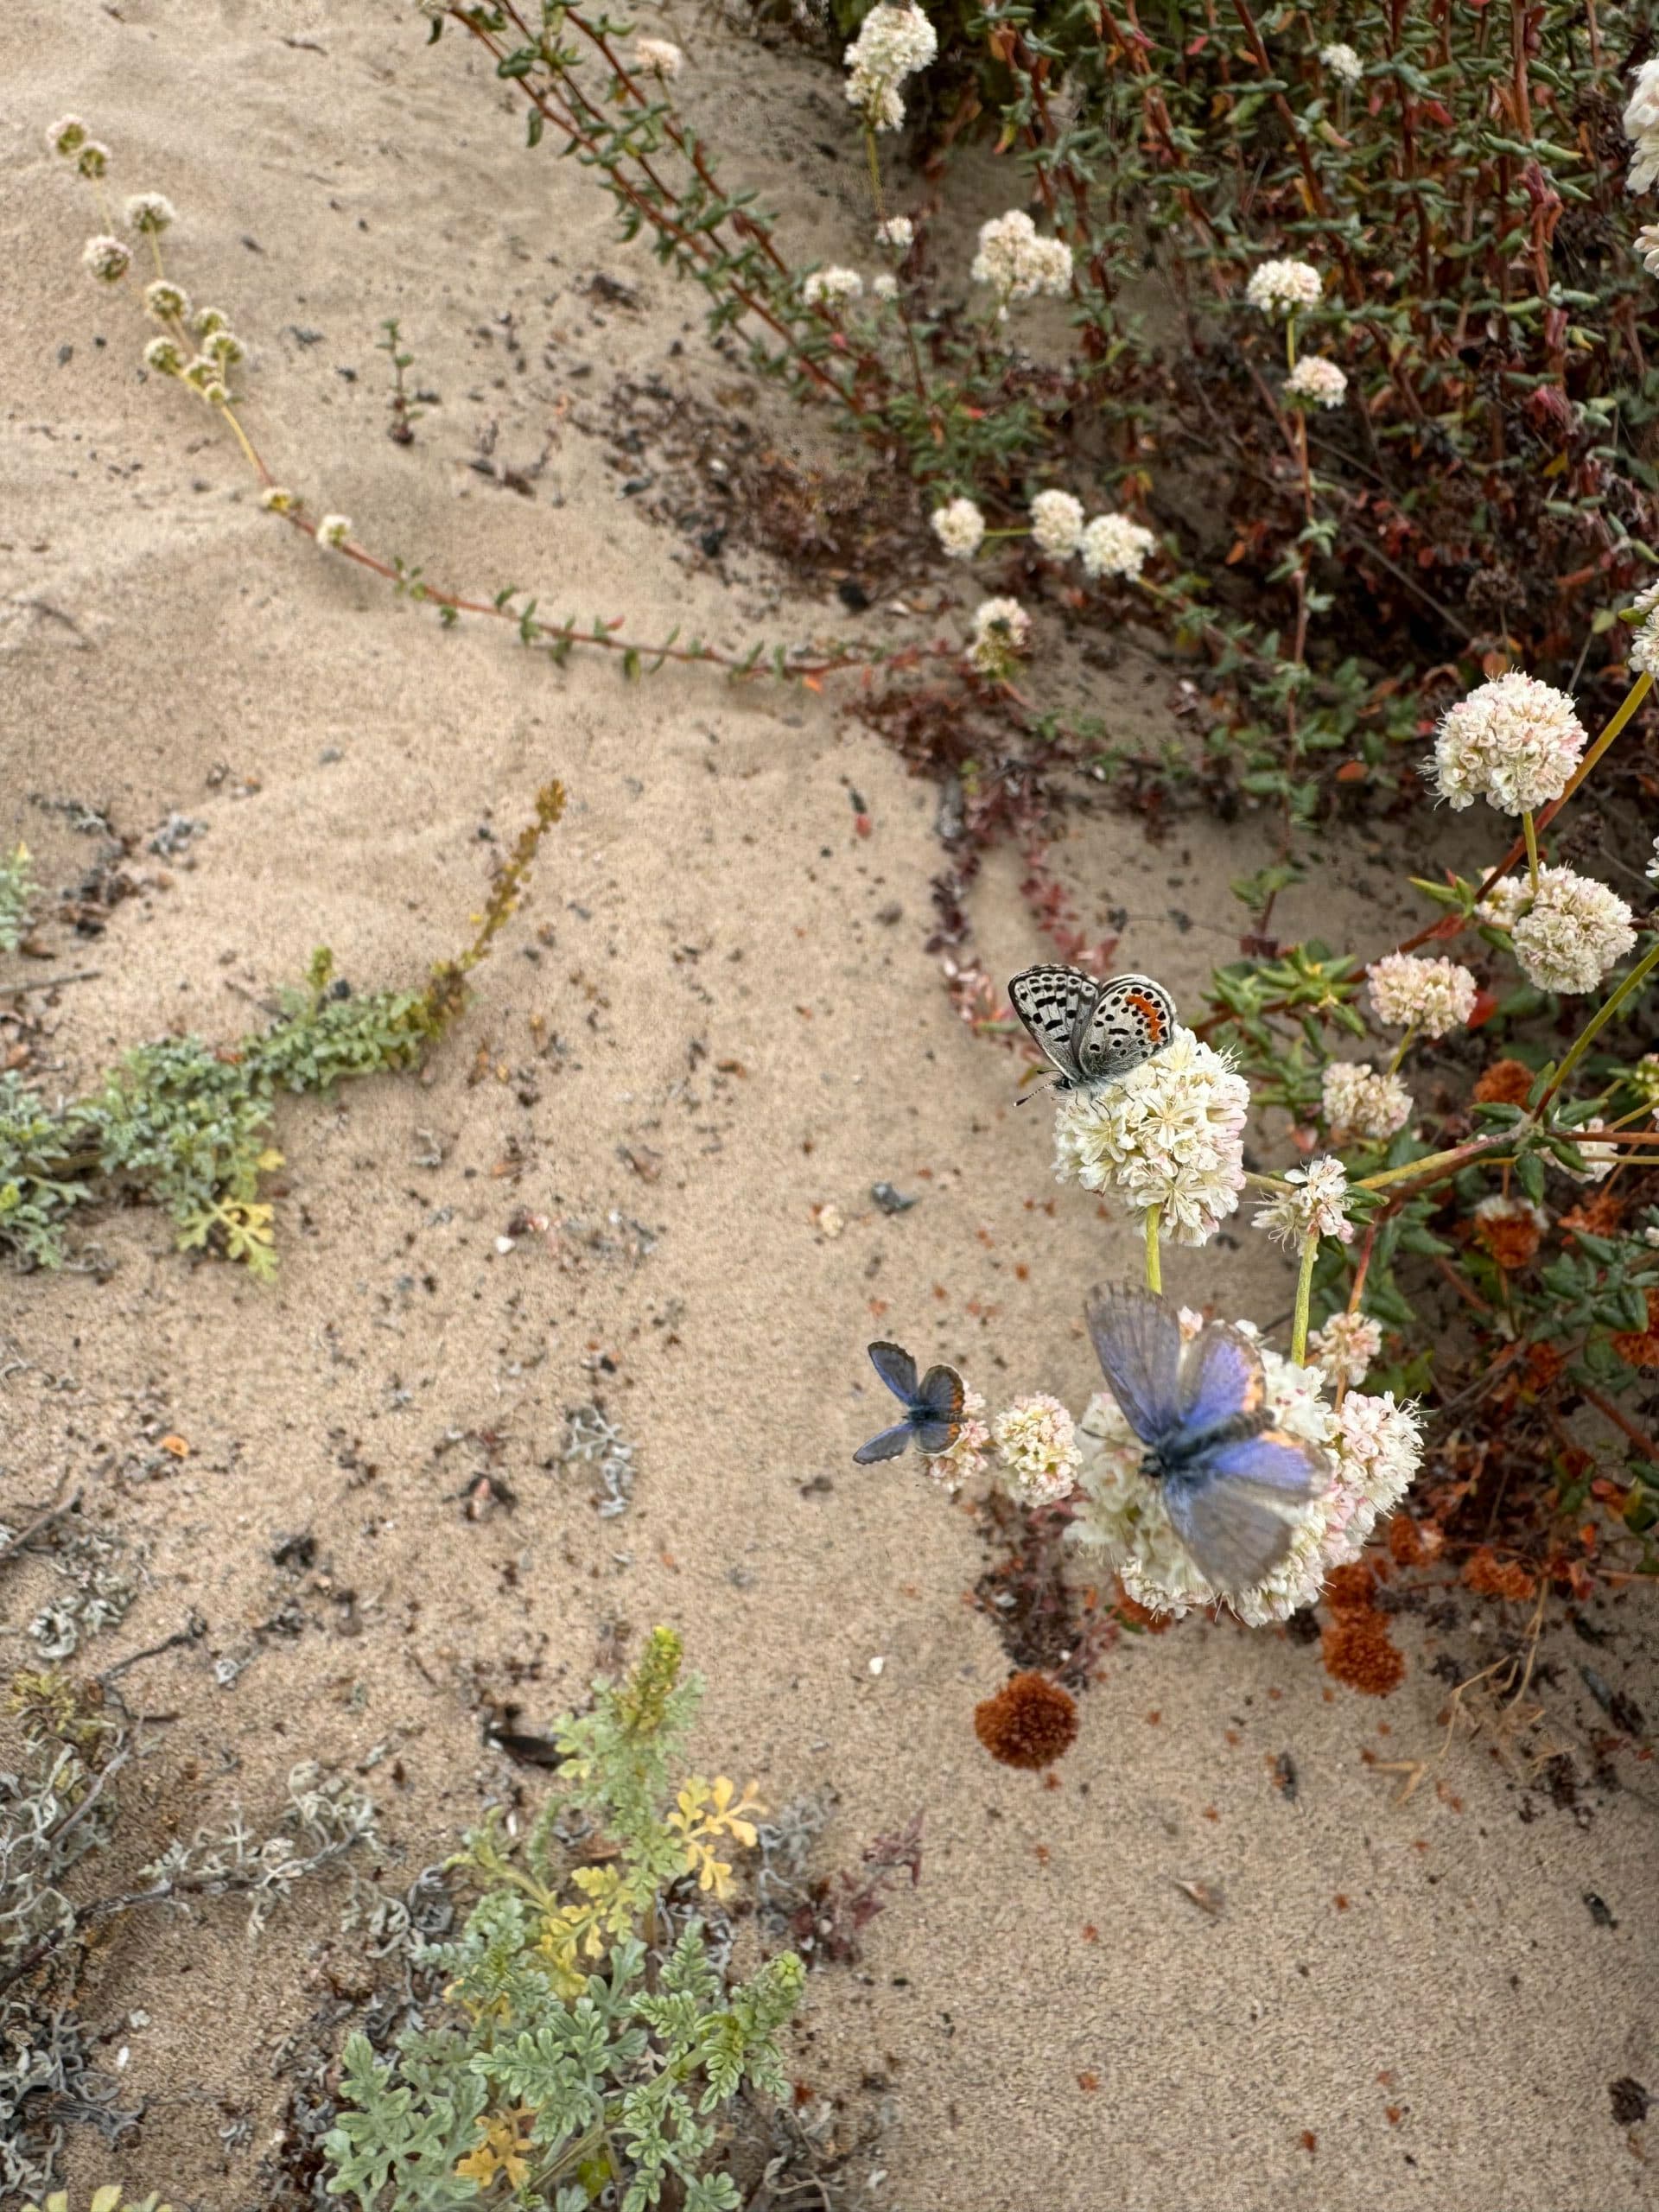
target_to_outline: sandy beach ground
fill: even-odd
[[[135,302],[94,289],[77,264],[92,206],[41,136],[67,109],[113,146],[117,190],[163,190],[180,208],[170,264],[250,341],[247,421],[280,480],[435,578],[715,639],[894,635],[894,617],[805,596],[734,527],[718,560],[624,485],[666,464],[615,447],[619,381],[696,395],[794,453],[831,454],[824,432],[709,351],[696,296],[615,237],[608,201],[575,165],[530,151],[510,89],[394,1],[15,0],[1,29],[7,321],[0,473],[0,836],[26,839],[50,888],[78,879],[99,849],[59,801],[105,815],[149,880],[90,942],[48,920],[41,933],[75,982],[45,1008],[44,1086],[72,1091],[124,1048],[177,1027],[230,1039],[324,942],[356,984],[413,983],[465,939],[498,851],[554,776],[570,802],[468,1013],[425,1070],[283,1110],[276,1286],[179,1255],[153,1213],[99,1217],[100,1271],[7,1279],[0,1518],[72,1475],[144,1566],[140,1599],[90,1658],[96,1670],[203,1616],[206,1635],[127,1678],[137,1709],[170,1715],[134,1795],[135,1851],[242,1803],[256,1819],[303,1757],[369,1770],[397,1883],[413,1879],[490,1802],[541,1785],[481,1741],[484,1715],[511,1701],[534,1728],[582,1697],[614,1626],[674,1623],[709,1683],[696,1755],[783,1804],[823,1797],[823,1871],[924,1812],[923,1872],[866,1931],[861,1964],[811,1976],[790,2069],[852,2144],[835,2202],[918,2212],[1618,2211],[1654,2200],[1652,2131],[1615,2120],[1610,2083],[1659,2084],[1659,1784],[1630,1756],[1602,1772],[1580,1659],[1656,1711],[1650,1600],[1596,1601],[1594,1655],[1553,1618],[1535,1680],[1542,1717],[1521,1749],[1446,1728],[1442,1657],[1469,1673],[1502,1624],[1466,1592],[1397,1628],[1411,1672],[1386,1701],[1355,1696],[1287,1636],[1193,1621],[1109,1651],[1053,1788],[989,1761],[971,1722],[1010,1662],[973,1589],[989,1556],[971,1513],[912,1470],[849,1465],[880,1415],[862,1346],[881,1332],[959,1365],[988,1395],[1094,1389],[1081,1296],[1137,1262],[1125,1223],[1053,1183],[1046,1113],[1014,1108],[1018,1062],[957,1020],[928,950],[938,795],[836,700],[670,669],[634,687],[583,658],[556,672],[480,625],[452,632],[261,512],[235,448],[180,391],[140,376]],[[319,1890],[248,1948],[233,1908],[126,1926],[94,1961],[83,2004],[145,2118],[118,2171],[200,2212],[255,2212],[284,2108],[283,2048],[362,1960]],[[793,221],[803,258],[865,256],[859,145],[831,72],[687,20],[686,105]],[[1225,887],[1264,840],[1193,817],[1159,848],[1110,811],[1075,825],[1058,862],[1092,927],[1124,907],[1123,959],[1193,995],[1236,927]],[[1367,954],[1411,926],[1397,830],[1344,840],[1283,920]],[[1167,1271],[1177,1295],[1275,1323],[1292,1295],[1278,1256],[1243,1224]],[[597,1400],[636,1451],[632,1503],[601,1518],[588,1471],[559,1464],[567,1410]],[[1127,641],[1115,670],[1066,676],[1123,732],[1166,732],[1173,676]],[[995,975],[1046,954],[1005,854],[974,891],[973,920]],[[378,323],[394,315],[438,399],[406,449],[388,440]],[[9,1665],[51,1576],[43,1564],[0,1583]],[[67,2170],[83,2194],[117,2167],[79,2133]],[[1577,1784],[1553,1797],[1524,1752],[1563,1752]],[[517,1503],[474,1520],[465,1497],[486,1471]],[[148,842],[175,814],[200,825],[167,858]],[[972,587],[918,566],[918,592],[973,601]],[[559,1225],[497,1249],[517,1208]],[[891,1218],[869,1197],[880,1179],[920,1200]],[[311,1535],[310,1567],[275,1565],[274,1547]]]

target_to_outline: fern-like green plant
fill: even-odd
[[[482,1891],[456,1942],[423,1948],[418,1961],[445,1977],[448,2024],[404,2031],[388,2058],[355,2033],[343,2051],[340,2115],[325,2141],[331,2191],[368,2212],[441,2212],[476,2204],[584,2212],[612,2190],[621,2212],[646,2212],[671,2184],[686,2212],[736,2212],[740,2194],[729,2173],[712,2170],[720,2110],[747,2086],[775,2096],[784,2087],[778,2036],[799,2001],[805,1970],[792,1952],[771,1959],[747,1982],[728,1985],[696,1916],[667,1940],[667,1893],[689,1881],[718,1897],[728,1893],[732,1872],[720,1849],[755,1842],[753,1790],[692,1777],[673,1794],[670,1779],[701,1688],[682,1675],[680,1638],[659,1628],[626,1681],[597,1684],[593,1712],[556,1725],[563,1783],[519,1847],[492,1821],[450,1862]],[[574,1810],[587,1816],[607,1856],[571,1866],[554,1825]]]

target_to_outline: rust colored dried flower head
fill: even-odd
[[[1421,1563],[1426,1554],[1416,1524],[1407,1513],[1401,1511],[1392,1516],[1388,1522],[1387,1537],[1390,1554],[1399,1566],[1413,1566]]]
[[[1567,1363],[1567,1354],[1555,1344],[1540,1340],[1527,1346],[1524,1361],[1524,1375],[1527,1387],[1535,1393],[1542,1393],[1556,1381]]]
[[[1520,1561],[1500,1562],[1490,1548],[1482,1548],[1465,1562],[1461,1578],[1465,1586],[1476,1593],[1515,1602],[1523,1602],[1535,1595],[1537,1580],[1532,1572]]]
[[[1344,1617],[1374,1610],[1375,1579],[1370,1563],[1362,1559],[1335,1568],[1328,1578],[1320,1596],[1332,1615]]]
[[[1637,1368],[1659,1368],[1659,1290],[1650,1288],[1647,1292],[1648,1327],[1643,1332],[1630,1332],[1613,1335],[1611,1339],[1611,1347],[1618,1357],[1626,1364]]]
[[[1014,1675],[1001,1691],[975,1707],[975,1732],[982,1746],[1001,1764],[1034,1771],[1051,1765],[1070,1749],[1079,1727],[1075,1700],[1062,1688],[1032,1671]]]
[[[1330,1622],[1322,1635],[1322,1656],[1326,1672],[1359,1694],[1382,1697],[1391,1694],[1406,1675],[1406,1659],[1391,1641],[1387,1618],[1373,1611],[1351,1612]]]
[[[1543,1229],[1548,1225],[1548,1217],[1529,1200],[1496,1194],[1481,1200],[1474,1210],[1475,1232],[1497,1267],[1510,1272],[1525,1267],[1536,1254]]]
[[[1474,1100],[1484,1103],[1503,1103],[1523,1107],[1535,1077],[1533,1071],[1518,1060],[1506,1057],[1492,1063],[1483,1071],[1473,1090]]]

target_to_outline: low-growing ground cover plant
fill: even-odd
[[[561,2212],[612,2203],[632,2212],[671,2201],[690,2212],[734,2212],[742,2198],[718,2158],[721,2113],[746,2090],[776,2097],[785,2088],[778,2037],[800,2000],[805,1970],[795,1953],[782,1951],[740,1980],[712,1946],[701,1900],[717,1906],[733,1885],[728,1850],[753,1847],[762,1807],[724,1777],[677,1779],[700,1686],[683,1675],[679,1637],[658,1627],[628,1679],[596,1684],[593,1710],[555,1726],[562,1784],[521,1839],[494,1822],[470,1836],[449,1868],[477,1897],[456,1941],[426,1948],[416,1962],[442,1980],[442,2024],[406,2028],[386,2058],[354,2033],[342,2052],[340,2113],[326,2142],[330,2192],[372,2212],[440,2212],[471,2202],[548,2207]]]
[[[226,1046],[191,1036],[164,1039],[131,1051],[88,1095],[52,1103],[13,1071],[0,1072],[0,1250],[26,1267],[54,1268],[65,1262],[71,1229],[92,1206],[134,1198],[162,1206],[175,1224],[180,1249],[216,1252],[267,1280],[276,1268],[273,1205],[260,1196],[262,1180],[283,1163],[270,1138],[278,1102],[284,1095],[328,1094],[340,1082],[406,1067],[442,1033],[466,1004],[465,976],[484,958],[522,896],[541,839],[563,810],[564,791],[552,782],[538,796],[535,815],[498,873],[474,939],[457,959],[438,963],[424,987],[359,993],[334,972],[334,955],[325,947],[314,955],[304,987],[287,993],[270,1025]]]

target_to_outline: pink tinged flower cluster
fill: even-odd
[[[1638,70],[1623,120],[1624,131],[1633,148],[1632,163],[1627,177],[1627,191],[1634,194],[1648,190],[1659,177],[1659,58],[1646,60]]]
[[[1353,1138],[1382,1143],[1398,1133],[1411,1119],[1415,1106],[1410,1092],[1396,1074],[1376,1072],[1370,1063],[1332,1062],[1323,1071],[1321,1093],[1322,1111],[1334,1141]]]
[[[1334,1386],[1351,1387],[1361,1383],[1382,1349],[1382,1327],[1370,1317],[1357,1313],[1338,1312],[1309,1338],[1309,1352],[1325,1376]]]
[[[1019,1398],[993,1421],[989,1431],[1001,1468],[1009,1488],[1023,1505],[1034,1507],[1055,1503],[1071,1494],[1081,1460],[1072,1415],[1059,1400],[1045,1393]]]
[[[929,1475],[951,1495],[982,1475],[991,1443],[991,1432],[985,1420],[986,1401],[982,1394],[970,1387],[964,1390],[963,1414],[956,1440],[945,1452],[930,1457],[926,1463]]]
[[[1008,675],[1027,648],[1031,625],[1029,614],[1016,600],[1001,596],[982,601],[975,613],[973,638],[966,653],[970,665],[979,673],[993,679]]]
[[[1338,1410],[1327,1402],[1325,1376],[1317,1368],[1300,1368],[1262,1344],[1267,1406],[1274,1426],[1324,1452],[1327,1473],[1322,1494],[1286,1515],[1293,1533],[1287,1554],[1259,1586],[1237,1591],[1217,1588],[1200,1573],[1170,1523],[1160,1484],[1143,1472],[1144,1446],[1107,1391],[1093,1399],[1078,1424],[1082,1460],[1073,1541],[1103,1549],[1131,1597],[1154,1612],[1174,1614],[1224,1604],[1252,1626],[1283,1620],[1315,1600],[1329,1573],[1358,1557],[1380,1519],[1399,1504],[1421,1463],[1422,1439],[1416,1410],[1387,1393],[1370,1396],[1350,1389]],[[1200,1317],[1183,1313],[1183,1331],[1196,1334]]]
[[[1249,1104],[1249,1085],[1230,1061],[1185,1027],[1178,1027],[1167,1048],[1096,1091],[1077,1090],[1062,1096],[1056,1114],[1056,1175],[1116,1198],[1132,1210],[1160,1208],[1160,1233],[1167,1240],[1192,1247],[1205,1244],[1236,1207],[1244,1180],[1243,1136]]]
[[[1636,938],[1631,910],[1625,901],[1602,884],[1562,866],[1547,866],[1539,871],[1539,889],[1511,930],[1511,944],[1521,969],[1539,989],[1578,995],[1595,990],[1607,974],[1632,949]]]
[[[1312,1160],[1306,1166],[1291,1170],[1285,1179],[1292,1187],[1259,1207],[1254,1223],[1288,1248],[1297,1248],[1309,1237],[1331,1237],[1344,1243],[1351,1241],[1355,1229],[1348,1215],[1348,1185],[1345,1168],[1339,1159],[1328,1155]]]
[[[1368,972],[1368,988],[1372,1008],[1378,1020],[1389,1027],[1414,1027],[1432,1039],[1468,1022],[1478,997],[1478,986],[1471,970],[1446,958],[1425,959],[1405,954],[1388,954],[1372,963]]]
[[[1482,797],[1499,810],[1513,815],[1537,810],[1560,797],[1585,749],[1587,736],[1568,695],[1530,676],[1514,671],[1484,683],[1442,715],[1429,772],[1438,793],[1455,810],[1463,810]]]

